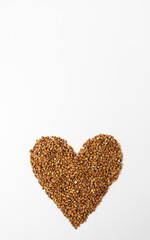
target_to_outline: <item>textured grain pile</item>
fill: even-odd
[[[91,139],[87,140],[83,145],[78,154],[76,154],[72,147],[67,144],[67,141],[58,137],[42,137],[41,139],[37,140],[32,150],[30,150],[30,160],[33,171],[40,184],[47,194],[57,205],[75,228],[79,227],[81,223],[85,222],[89,214],[93,212],[99,204],[113,181],[117,180],[122,166],[122,159],[123,157],[119,143],[110,135],[103,135],[101,134]]]

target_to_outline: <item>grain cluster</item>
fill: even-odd
[[[123,155],[119,143],[112,136],[100,134],[91,139],[87,140],[83,145],[78,154],[69,146],[65,140],[55,136],[49,137],[41,137],[41,139],[37,140],[32,150],[30,150],[30,162],[35,176],[46,193],[57,205],[75,228],[79,227],[81,223],[85,222],[89,214],[95,210],[108,190],[109,186],[115,181],[116,181],[122,168],[122,161]]]

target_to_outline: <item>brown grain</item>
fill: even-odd
[[[119,143],[110,135],[103,135],[101,134],[91,139],[87,140],[83,145],[78,154],[76,154],[72,147],[67,144],[67,141],[58,137],[42,137],[41,139],[37,140],[32,150],[30,150],[30,160],[33,171],[40,184],[47,194],[57,205],[75,228],[79,227],[81,223],[85,222],[89,214],[93,212],[99,204],[111,184],[116,181],[122,168],[122,159],[123,157]]]

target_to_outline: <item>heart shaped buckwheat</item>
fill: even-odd
[[[30,150],[30,160],[33,171],[40,184],[47,194],[57,205],[75,228],[79,227],[81,223],[85,222],[89,214],[93,212],[99,204],[110,186],[118,177],[122,167],[122,159],[123,157],[119,143],[110,135],[103,135],[101,134],[91,139],[87,140],[83,145],[78,154],[76,154],[72,147],[68,145],[66,141],[58,137],[42,137],[41,139],[37,140],[32,150]]]

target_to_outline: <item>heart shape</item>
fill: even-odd
[[[67,141],[58,137],[42,137],[41,139],[37,140],[32,150],[30,150],[30,160],[33,172],[38,181],[47,194],[57,205],[75,228],[79,227],[81,223],[85,222],[89,214],[93,212],[99,204],[111,184],[116,181],[122,168],[122,161],[123,155],[119,143],[112,136],[100,134],[91,139],[87,140],[83,145],[78,154],[76,154],[72,147],[67,144]]]

